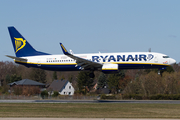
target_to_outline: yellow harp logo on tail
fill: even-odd
[[[16,51],[16,53],[26,45],[26,40],[23,40],[23,38],[15,38],[14,36],[15,41]]]

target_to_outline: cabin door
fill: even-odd
[[[156,55],[154,61],[155,59],[155,63],[158,63],[158,57]]]

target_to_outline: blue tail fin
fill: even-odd
[[[17,57],[25,57],[30,56],[45,55],[50,55],[50,54],[42,52],[36,51],[28,42],[14,27],[8,27],[9,32],[12,42],[16,56]]]

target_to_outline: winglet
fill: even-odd
[[[71,54],[69,53],[68,52],[65,47],[64,47],[62,43],[60,43],[60,45],[64,54],[67,55]]]

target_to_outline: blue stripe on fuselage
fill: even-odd
[[[15,61],[16,63],[21,64],[27,67],[31,67],[40,68],[46,70],[62,71],[79,71],[80,70],[80,66],[75,67],[76,65],[77,64],[72,65],[64,64],[63,65],[57,64],[38,64],[32,63],[34,64],[29,63],[19,62],[20,61]]]
[[[76,64],[59,64],[61,63],[53,64],[43,64],[27,63],[23,62],[15,61],[16,63],[24,65],[27,67],[34,67],[43,69],[48,70],[63,71],[79,71],[81,67],[79,66],[76,67]],[[122,63],[118,63],[118,69],[146,69],[150,68],[148,69],[155,68],[161,68],[169,66],[170,65],[165,64],[145,63],[126,63],[120,62]]]
[[[163,65],[159,64],[148,64],[146,63],[142,64],[144,63],[138,64],[139,63],[135,64],[134,63],[132,64],[118,64],[119,69],[150,69],[157,68],[161,68],[169,66],[170,65],[161,64]]]

